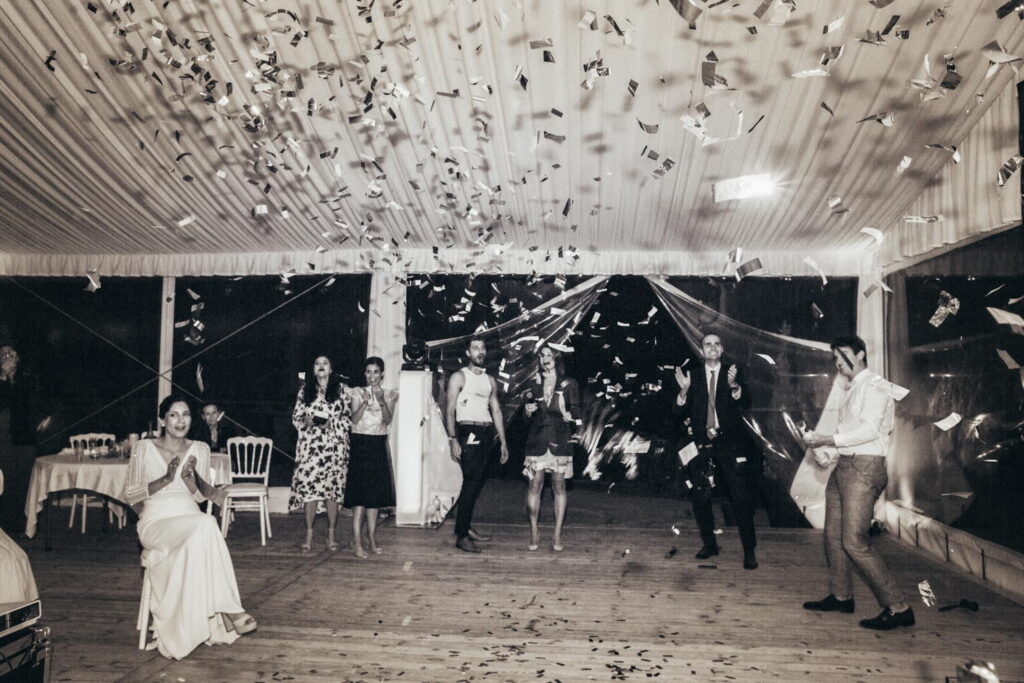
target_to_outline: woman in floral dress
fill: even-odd
[[[304,507],[306,530],[305,540],[301,547],[303,553],[311,550],[316,514],[326,509],[328,520],[327,548],[334,551],[339,547],[335,537],[338,503],[343,500],[349,458],[350,402],[347,389],[333,373],[332,363],[327,356],[317,356],[311,371],[306,374],[304,386],[299,391],[291,420],[298,432],[296,451],[296,466],[292,481],[289,509]]]

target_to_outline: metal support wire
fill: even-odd
[[[202,397],[197,396],[183,386],[172,381],[172,374],[175,369],[194,360],[255,324],[330,281],[335,275],[329,275],[296,295],[279,304],[213,343],[200,350],[176,364],[163,373],[106,337],[58,306],[11,276],[5,276],[6,279],[38,300],[126,356],[152,373],[154,377],[127,391],[118,397],[66,427],[64,431],[69,431],[122,400],[140,391],[154,382],[163,379],[193,400],[202,401]],[[252,430],[225,415],[230,423],[248,432]],[[293,461],[295,457],[283,451],[275,445],[273,450]]]

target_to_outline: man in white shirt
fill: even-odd
[[[837,338],[831,345],[838,375],[826,405],[826,412],[838,410],[837,424],[834,434],[804,433],[804,444],[815,449],[815,459],[823,468],[836,464],[827,484],[824,542],[829,574],[830,595],[821,600],[804,602],[805,610],[854,613],[852,571],[855,566],[883,609],[879,616],[859,621],[862,627],[877,630],[889,630],[903,626],[913,626],[915,621],[913,612],[879,554],[871,547],[869,529],[875,503],[887,485],[886,457],[894,420],[894,400],[886,390],[887,382],[867,368],[865,342],[857,336]]]

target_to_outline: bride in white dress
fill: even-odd
[[[182,659],[200,644],[232,643],[239,636],[256,630],[256,621],[242,609],[230,554],[214,517],[200,511],[196,501],[208,499],[218,502],[223,496],[199,474],[209,472],[210,450],[205,443],[186,439],[192,421],[189,406],[183,397],[171,395],[160,403],[159,416],[164,427],[163,437],[137,442],[132,454],[123,499],[133,506],[141,504],[137,532],[143,548],[142,563],[147,569],[152,588],[150,602],[157,647],[166,658]]]

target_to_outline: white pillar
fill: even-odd
[[[384,386],[393,388],[399,386],[399,378],[402,361],[402,347],[405,343],[406,317],[406,286],[398,281],[393,273],[376,269],[372,274],[369,304],[369,312],[367,336],[367,356],[379,356],[385,363]],[[389,439],[393,471],[397,473],[399,464],[398,459],[399,445],[395,429],[392,429]],[[396,424],[401,418],[401,401],[394,417]],[[362,383],[361,368],[360,373],[354,380],[357,384]]]
[[[863,297],[863,293],[874,281],[882,279],[881,270],[878,264],[878,250],[863,258],[859,270],[856,319],[857,333],[865,342],[867,349],[869,366],[884,377],[886,366],[885,341],[885,322],[884,297],[890,296],[879,287],[868,297]]]
[[[177,279],[173,276],[164,276],[162,284],[159,362],[158,403],[172,392],[171,372],[173,365],[175,283]]]
[[[393,273],[385,271],[373,271],[372,276],[369,305],[367,348],[367,356],[375,355],[383,358],[385,365],[384,385],[390,387],[396,387],[398,383],[406,332],[406,286],[398,281]]]
[[[402,371],[399,377],[399,401],[392,432],[395,436],[396,447],[393,451],[396,498],[396,525],[422,526],[426,520],[423,501],[424,464],[424,426],[431,397],[432,372],[424,371]]]

